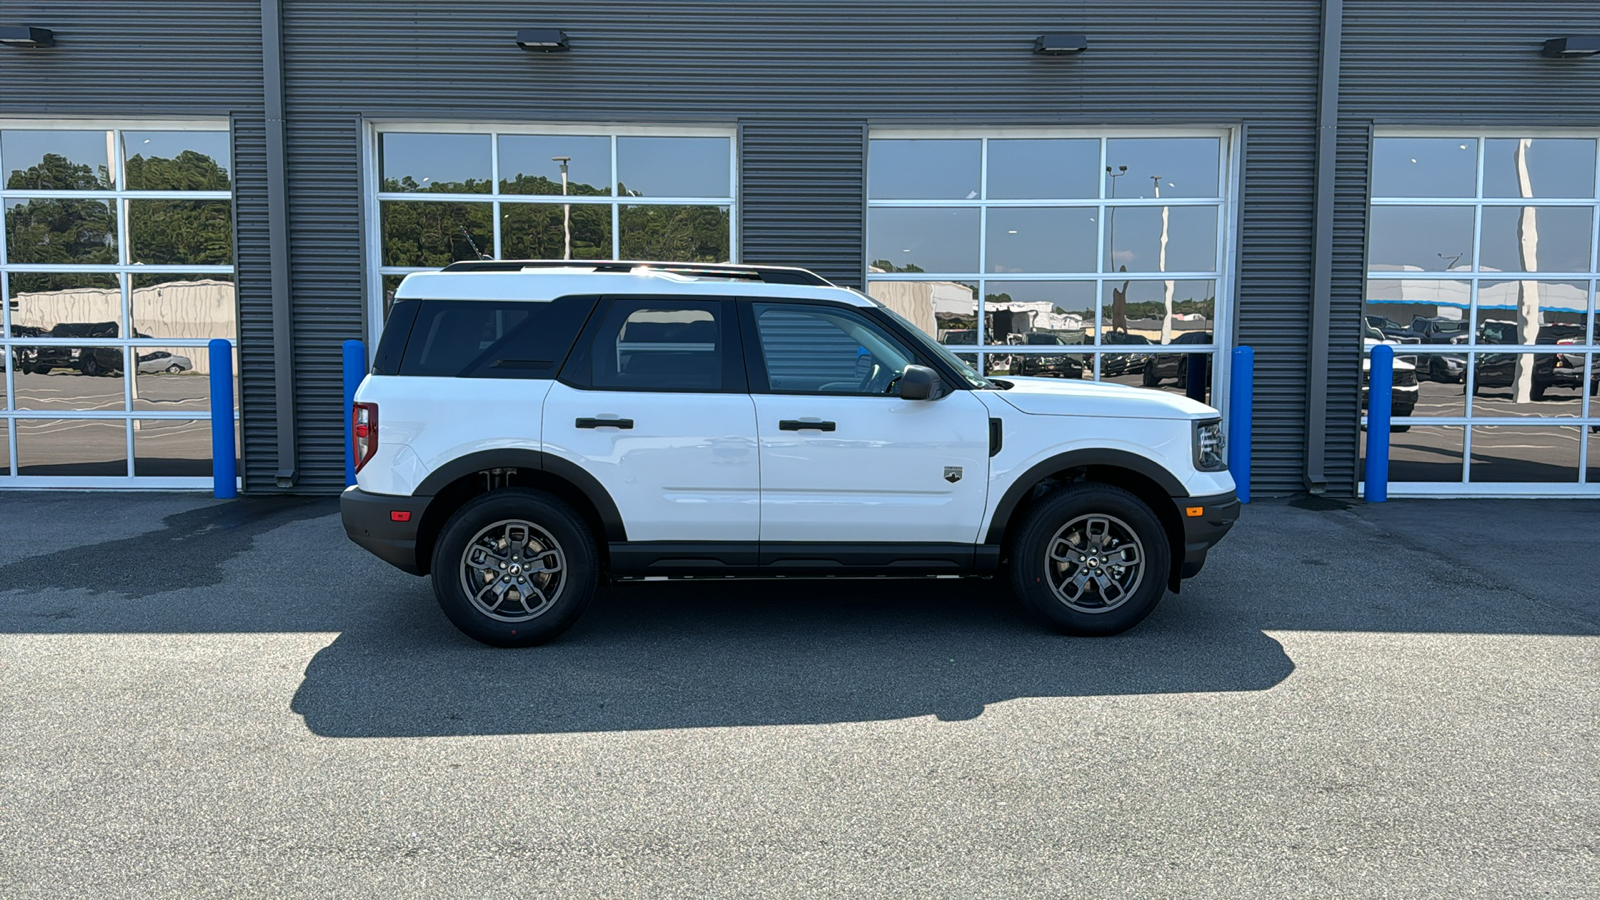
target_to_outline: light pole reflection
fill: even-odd
[[[571,260],[571,238],[570,203],[563,203],[564,232],[564,251],[563,260]],[[563,197],[568,196],[568,178],[570,157],[562,156],[556,156],[551,159],[559,164],[560,169]]]

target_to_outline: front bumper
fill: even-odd
[[[341,516],[348,538],[386,562],[410,574],[419,574],[416,544],[419,525],[424,511],[431,497],[416,497],[369,494],[352,485],[341,494],[340,505]],[[394,513],[409,513],[407,522],[394,521]]]
[[[1220,494],[1179,498],[1175,500],[1180,518],[1183,523],[1184,539],[1183,556],[1179,574],[1179,578],[1189,578],[1198,573],[1203,566],[1208,550],[1222,539],[1238,519],[1241,505],[1234,490]]]

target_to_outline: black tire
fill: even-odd
[[[1057,490],[1040,499],[1029,511],[1009,547],[1010,573],[1013,589],[1023,607],[1043,624],[1062,633],[1093,636],[1115,635],[1132,627],[1148,616],[1163,596],[1169,576],[1171,553],[1166,532],[1153,511],[1134,494],[1112,485],[1080,482]],[[1135,581],[1125,567],[1098,568],[1100,554],[1088,562],[1050,563],[1049,553],[1059,534],[1069,543],[1073,534],[1080,535],[1080,546],[1094,546],[1088,532],[1067,530],[1092,518],[1114,522],[1104,536],[1118,538],[1118,548],[1136,542],[1144,566]],[[1071,583],[1074,572],[1087,573],[1126,589],[1124,598],[1084,585],[1075,607],[1046,578],[1059,578]],[[1115,553],[1119,550],[1107,547],[1096,554]],[[1112,569],[1123,569],[1120,577]]]
[[[94,377],[104,374],[102,369],[98,362],[91,356],[85,356],[81,364],[80,369],[85,376]]]
[[[1161,378],[1157,375],[1154,362],[1152,361],[1146,365],[1142,378],[1142,384],[1146,387],[1155,387],[1160,384]]]
[[[432,561],[434,591],[443,612],[466,636],[496,647],[526,647],[544,643],[560,635],[574,624],[596,592],[601,574],[594,538],[581,516],[569,504],[545,492],[524,488],[507,488],[473,498],[448,519],[436,543]],[[516,583],[509,583],[483,599],[497,602],[504,615],[497,616],[470,597],[464,572],[481,573],[490,568],[484,560],[505,569],[508,580],[517,567],[537,559],[547,566],[552,546],[560,566],[560,582],[542,571],[537,575],[521,573],[529,585],[554,593],[530,609]],[[527,544],[548,545],[537,555],[524,560],[493,563],[487,554],[495,528],[532,526],[526,533]],[[469,544],[478,547],[480,564],[476,569],[468,561]],[[493,580],[480,582],[493,591]],[[515,556],[509,545],[502,552]]]
[[[1531,385],[1530,396],[1531,400],[1536,401],[1541,401],[1545,399],[1546,385],[1536,382]]]
[[[172,364],[167,367],[165,371],[172,374],[178,374],[184,371],[182,367],[176,364]]]
[[[1390,430],[1391,433],[1405,433],[1410,430],[1411,426],[1407,425],[1391,425]]]

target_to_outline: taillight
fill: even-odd
[[[378,446],[378,406],[372,403],[354,403],[352,409],[352,432],[354,467],[358,473],[376,453]]]

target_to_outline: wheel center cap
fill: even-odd
[[[517,565],[513,565],[510,569],[512,574],[517,574],[521,572],[521,567]]]
[[[1098,566],[1099,562],[1097,558],[1089,558],[1088,565],[1092,567]]]

